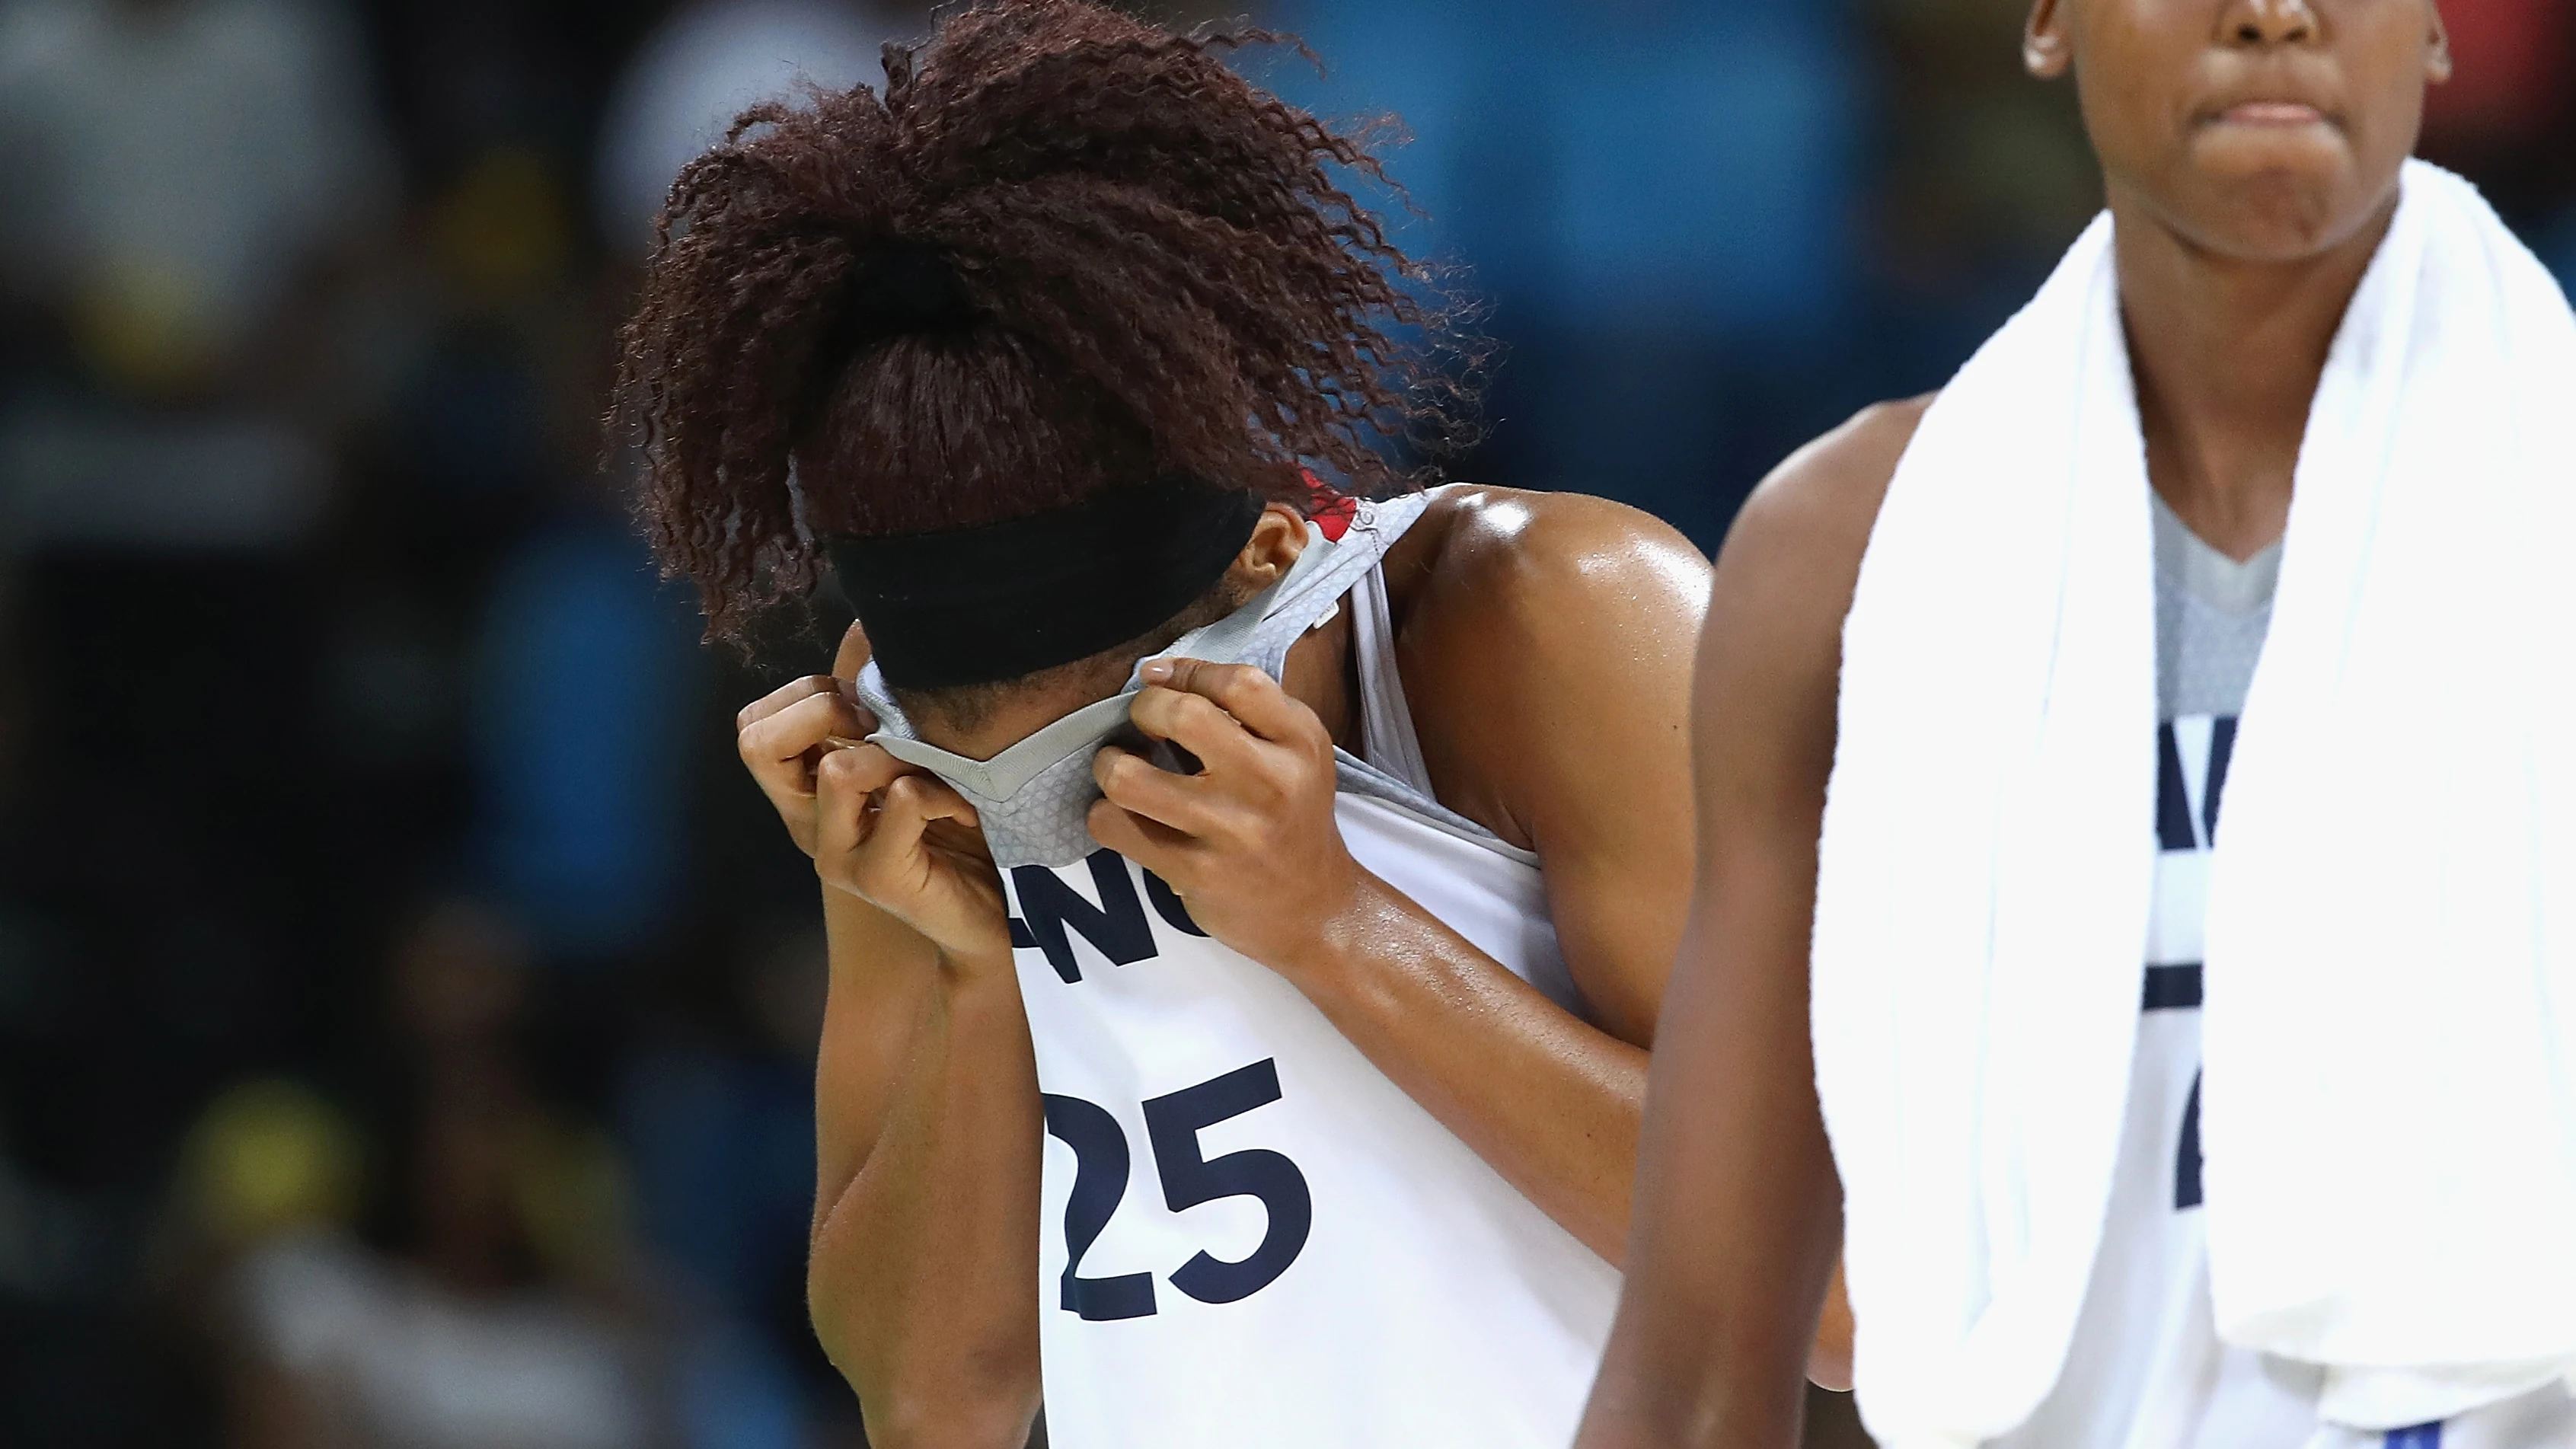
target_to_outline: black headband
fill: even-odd
[[[1139,487],[1113,490],[1074,506],[986,526],[907,536],[827,538],[822,542],[839,583],[873,646],[873,656],[889,686],[929,689],[1011,680],[1085,658],[1150,633],[1201,598],[1221,580],[1250,537],[1265,505],[1252,494],[1172,477]]]

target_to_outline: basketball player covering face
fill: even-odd
[[[1406,498],[1362,434],[1373,419],[1438,426],[1437,388],[1380,329],[1436,322],[1400,289],[1412,269],[1324,171],[1366,153],[1240,80],[1192,41],[1071,0],[1013,0],[955,13],[923,52],[890,54],[888,85],[771,111],[683,175],[625,357],[624,406],[649,429],[646,518],[666,562],[700,584],[718,634],[810,581],[828,554],[861,615],[832,676],[795,681],[741,713],[740,754],[823,879],[832,973],[818,1084],[820,1176],[809,1280],[813,1322],[881,1444],[1018,1446],[1043,1402],[1054,1442],[1071,1445],[1562,1444],[1571,1433],[1614,1307],[1650,1040],[1688,889],[1687,661],[1705,603],[1705,562],[1654,520],[1596,499],[1458,487]],[[861,703],[863,665],[918,744],[984,762],[1128,686],[1137,663],[1272,589],[1294,637],[1275,678],[1234,656],[1150,663],[1125,745],[1081,746],[1071,855],[994,863],[1002,815],[866,738],[895,723]],[[1308,468],[1392,499],[1358,505],[1320,495]]]
[[[1700,820],[1698,877],[1654,1076],[1626,1294],[1580,1441],[1586,1449],[1721,1444],[1740,1449],[1797,1443],[1809,1342],[1836,1271],[1840,1188],[1820,1116],[1810,1038],[1808,959],[1825,788],[1834,762],[1841,630],[1881,501],[1929,399],[1877,406],[1788,460],[1746,506],[1721,556],[1697,675],[1695,728]],[[2116,225],[2116,266],[2152,485],[2196,552],[2223,574],[2260,559],[2284,533],[2307,413],[2339,324],[2397,208],[2401,166],[2416,142],[2426,86],[2448,78],[2447,44],[2433,0],[2039,0],[2029,17],[2024,57],[2037,77],[2075,76]],[[2066,1401],[2090,1366],[2070,1362],[2042,1444],[2124,1443],[2117,1409]],[[2158,1347],[2144,1325],[2123,1344],[2077,1342],[2145,1362]],[[2247,1429],[2226,1443],[2302,1443]],[[2161,1210],[2196,1207],[2196,1184]]]

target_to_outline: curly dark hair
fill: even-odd
[[[698,584],[713,637],[739,639],[749,620],[817,582],[817,535],[902,535],[997,522],[1079,502],[1107,488],[1177,474],[1303,505],[1318,473],[1346,491],[1380,494],[1424,480],[1387,462],[1377,443],[1398,436],[1439,449],[1468,430],[1468,380],[1444,372],[1457,314],[1429,301],[1429,277],[1333,177],[1335,166],[1386,180],[1368,144],[1251,85],[1216,58],[1218,48],[1294,40],[1244,27],[1177,35],[1082,0],[983,0],[949,15],[925,48],[886,47],[886,85],[755,107],[678,178],[658,230],[639,310],[625,331],[612,423],[640,431],[645,473],[640,516],[664,567]]]

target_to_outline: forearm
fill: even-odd
[[[1369,876],[1355,905],[1331,919],[1313,951],[1281,969],[1370,1061],[1560,1225],[1615,1265],[1623,1258],[1628,1232],[1631,1186],[1646,1089],[1648,1054],[1577,1019],[1398,891]]]
[[[890,1445],[937,1444],[1019,1449],[1038,1403],[1036,1282],[1042,1123],[1028,1031],[1008,962],[963,967],[944,961],[928,968],[932,987],[919,993],[878,1131],[848,1179],[819,1206],[809,1271],[809,1300],[819,1338],[860,1396],[873,1441]]]

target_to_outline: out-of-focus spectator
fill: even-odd
[[[0,1001],[0,1113],[26,1201],[78,1207],[77,1252],[46,1250],[47,1271],[0,1295],[0,1331],[40,1345],[10,1365],[9,1435],[34,1444],[117,1438],[164,1443],[189,1408],[170,1394],[128,1287],[174,1142],[209,1093],[335,1012],[334,982],[319,972],[345,893],[309,885],[319,784],[308,739],[317,615],[307,567],[338,471],[328,348],[330,282],[381,235],[399,197],[368,89],[374,68],[343,10],[329,0],[0,0],[0,371],[0,591],[8,596],[10,695],[24,700],[26,770],[0,809],[0,952],[27,983]]]
[[[309,285],[320,268],[365,242],[389,222],[397,184],[366,88],[366,55],[343,15],[324,0],[14,0],[0,11],[0,181],[14,201],[0,217],[0,272],[16,309],[68,343],[69,386],[21,391],[0,417],[0,524],[27,542],[195,547],[264,548],[296,540],[317,520],[332,473],[330,459],[289,416],[295,379],[330,370],[306,356],[321,332]]]
[[[812,1224],[814,1171],[813,1075],[827,965],[821,932],[801,923],[757,925],[669,1016],[655,1039],[638,1051],[621,1087],[619,1114],[635,1169],[639,1227],[659,1256],[689,1286],[702,1330],[692,1337],[681,1387],[695,1444],[788,1449],[834,1418],[854,1420],[848,1395],[827,1382],[823,1394],[813,1393],[798,1370],[819,1368],[804,1304],[804,1248]]]
[[[366,94],[366,55],[340,15],[319,0],[15,0],[0,12],[0,167],[13,202],[0,222],[13,287],[66,314],[84,359],[103,379],[153,395],[220,386],[220,374],[241,367],[290,305],[305,268],[388,218],[395,179]]]
[[[735,116],[754,103],[792,97],[805,84],[837,89],[879,80],[878,62],[882,44],[926,31],[926,5],[838,0],[702,0],[682,7],[655,31],[628,65],[611,97],[602,131],[598,184],[599,226],[613,248],[640,255],[679,169],[722,137]]]
[[[1416,252],[1470,263],[1466,288],[1490,306],[1488,326],[1510,346],[1492,401],[1494,441],[1467,466],[1490,481],[1606,491],[1646,506],[1712,544],[1749,477],[1821,422],[1807,407],[1822,349],[1851,308],[1858,215],[1850,200],[1865,123],[1848,5],[1837,0],[1491,0],[1471,6],[1440,0],[1282,0],[1269,15],[1310,40],[1330,66],[1320,82],[1291,55],[1254,61],[1261,80],[1333,117],[1398,112],[1413,143],[1395,154],[1391,170],[1430,220],[1396,220]]]
[[[519,1057],[525,954],[504,922],[459,902],[430,912],[396,954],[397,1089],[378,1149],[374,1210],[353,1215],[351,1130],[332,1107],[297,1087],[257,1083],[221,1097],[193,1136],[189,1195],[204,1235],[231,1254],[221,1311],[236,1352],[232,1400],[237,1440],[266,1449],[631,1449],[656,1442],[671,1418],[653,1386],[657,1334],[637,1295],[625,1239],[623,1170],[607,1139],[539,1101]]]
[[[689,748],[696,742],[697,628],[686,596],[660,583],[623,518],[606,509],[573,508],[523,541],[504,559],[485,606],[476,666],[478,779],[483,819],[477,853],[487,884],[521,915],[551,963],[607,964],[658,941],[685,903],[681,888],[688,823]]]

